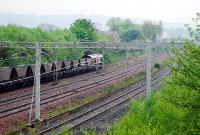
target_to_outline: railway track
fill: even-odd
[[[122,63],[118,63],[117,65],[117,66],[110,68],[112,69],[108,68],[110,69],[105,71],[105,72],[95,75],[88,77],[84,78],[86,77],[82,77],[85,79],[81,79],[73,81],[69,83],[62,84],[60,85],[50,87],[52,88],[41,89],[41,94],[43,94],[43,91],[45,95],[46,94],[48,93],[45,93],[45,91],[49,91],[50,89],[54,89],[60,87],[70,85],[76,83],[82,82],[88,79],[92,79],[99,76],[107,75],[108,73],[112,73],[118,71],[122,69],[125,69],[130,66],[130,64],[138,64],[143,62],[144,61],[138,62],[138,61],[135,63],[132,61],[131,63],[129,62],[129,65],[121,66],[118,65],[119,64],[124,64]],[[6,98],[8,97],[5,98],[1,97],[0,102],[0,106],[4,105],[8,103],[10,102],[8,101],[15,101],[15,102],[20,100],[24,97],[29,97],[27,96],[31,97],[32,93],[32,91],[28,92],[24,94],[24,93],[13,96],[15,97],[10,97]],[[117,67],[120,68],[116,70],[115,68]],[[128,62],[123,62],[126,63]],[[163,58],[162,56],[161,58]],[[59,81],[60,83],[60,80]]]
[[[106,77],[101,77],[101,79],[96,81],[83,84],[77,84],[78,87],[69,88],[69,85],[66,86],[66,85],[59,87],[54,88],[46,93],[40,93],[43,95],[52,94],[41,98],[41,105],[44,105],[51,102],[62,98],[68,96],[70,96],[77,93],[78,92],[90,89],[98,86],[103,85],[112,81],[115,79],[122,77],[125,77],[136,72],[140,70],[144,67],[144,63],[143,62],[139,62],[137,66],[137,67],[132,68],[132,66],[127,69],[128,70],[122,71],[115,71],[119,73],[112,75],[111,73],[110,77],[108,74]],[[30,103],[27,101],[31,98],[26,95],[24,99],[21,96],[20,98],[18,97],[9,101],[8,99],[6,103],[5,100],[3,106],[1,103],[0,109],[1,111],[0,118],[8,116],[12,114],[24,111],[29,109],[30,107]],[[55,90],[59,88],[59,91],[57,90],[58,91]],[[143,63],[143,65],[139,65],[142,63]],[[43,92],[45,91],[40,91]],[[104,74],[106,74],[105,72]],[[20,103],[21,101],[21,105]]]
[[[117,69],[125,68],[129,66],[127,66],[127,61],[122,61],[124,62],[119,62],[113,65],[113,64],[107,66],[103,69],[103,73],[97,74],[97,75],[93,73],[89,74],[91,73],[86,74],[86,76],[82,76],[80,77],[85,79],[80,79],[67,83],[63,83],[63,81],[67,80],[65,79],[58,80],[60,81],[58,82],[62,84],[60,85],[55,86],[51,86],[51,88],[48,87],[48,86],[44,88],[41,88],[41,92],[49,90],[50,88],[51,89],[63,86],[68,85],[79,82],[81,82],[88,79],[94,78],[99,76],[104,75]],[[21,98],[25,96],[31,96],[32,94],[32,90],[27,92],[25,94],[23,93],[15,95],[12,96],[12,93],[16,92],[16,91],[10,92],[9,91],[9,95],[0,94],[0,106],[4,104],[6,102],[13,99],[17,99]],[[129,65],[134,63],[143,59],[143,57],[137,57],[139,58],[135,60],[128,60]],[[19,90],[18,91],[25,90],[27,90],[31,88],[32,89],[32,87],[28,87],[30,88],[23,88]],[[43,85],[50,84],[53,82],[48,82],[50,83],[42,84]],[[70,78],[66,78],[68,79]]]
[[[92,106],[87,109],[81,109],[81,111],[70,116],[67,119],[59,121],[59,120],[51,122],[48,123],[48,121],[46,122],[48,126],[49,127],[45,127],[43,124],[42,128],[41,126],[37,134],[39,135],[44,134],[49,134],[53,131],[55,131],[59,132],[59,131],[62,127],[63,126],[67,124],[70,129],[72,129],[76,128],[85,123],[107,111],[123,103],[128,101],[132,98],[136,96],[145,92],[146,90],[146,86],[144,81],[141,82],[141,83],[137,85],[133,85],[132,87],[128,88],[128,90],[124,91],[120,91],[119,93],[114,96],[112,96],[109,98],[100,102],[96,105]],[[152,82],[152,87],[153,87],[159,84],[162,80],[162,78],[168,75],[169,75],[169,70],[166,66],[165,68],[158,73],[158,74],[153,77]]]

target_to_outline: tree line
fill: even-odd
[[[136,24],[129,19],[126,19],[124,20],[118,17],[114,17],[109,19],[106,24],[111,32],[115,32],[119,37],[121,41],[126,42],[130,42],[136,40],[152,41],[161,40],[162,35],[163,31],[162,21],[158,21],[160,22],[157,24],[150,21],[146,21],[142,24]]]
[[[110,33],[101,31],[96,28],[95,29],[95,25],[91,20],[87,19],[77,19],[69,28],[61,29],[57,28],[57,27],[50,24],[42,24],[40,25],[36,28],[28,28],[20,26],[10,24],[5,26],[0,26],[0,41],[5,41],[28,42],[60,42],[81,41],[110,41],[114,40],[112,35],[116,34],[117,36],[115,38],[118,36],[118,41],[128,42],[136,40],[149,40],[154,41],[161,38],[163,29],[162,24],[161,20],[158,25],[154,23],[149,21],[145,22],[141,25],[133,23],[130,19],[126,19],[124,20],[120,18],[116,17],[109,19],[106,24],[109,28]]]
[[[66,29],[60,29],[58,28],[52,29],[53,26],[47,24],[45,25],[41,25],[36,28],[28,28],[11,24],[4,26],[0,26],[0,41],[6,41],[25,42],[69,42],[86,40],[90,41],[109,40],[111,40],[110,39],[109,35],[98,33],[94,26],[94,24],[90,21],[92,20],[84,19],[78,19],[68,28],[70,29],[64,28]]]
[[[9,42],[7,41],[20,42],[78,42],[111,41],[115,41],[130,42],[136,40],[151,40],[155,41],[160,34],[161,37],[162,31],[162,22],[159,23],[159,25],[150,22],[146,22],[142,25],[134,24],[130,19],[123,20],[120,18],[110,18],[106,24],[109,28],[109,32],[101,31],[97,29],[92,21],[88,19],[78,19],[74,21],[69,28],[61,29],[57,28],[57,27],[50,24],[42,24],[35,28],[29,28],[12,24],[4,26],[0,26],[0,41],[4,41]],[[0,66],[14,66],[19,64],[35,63],[33,58],[34,54],[34,50],[23,49],[5,48],[0,48],[0,62],[1,60]],[[57,53],[56,53],[60,55],[55,58],[55,50],[49,49],[43,49],[42,51],[47,53],[49,55],[47,56],[44,55],[42,61],[47,62],[55,61],[59,60],[79,58],[84,54],[84,49],[71,49],[65,50],[57,49]],[[109,61],[117,61],[114,59],[120,59],[111,51],[108,59],[105,60]],[[123,57],[126,55],[121,56],[119,52],[119,57]],[[27,60],[23,60],[24,57]],[[14,59],[15,56],[17,59]]]
[[[28,28],[11,24],[4,26],[0,26],[0,41],[3,42],[16,42],[16,45],[18,45],[17,42],[24,42],[26,45],[26,42],[69,42],[96,41],[100,41],[111,40],[111,38],[108,34],[98,32],[91,21],[92,20],[84,19],[78,19],[68,28],[70,29],[64,28],[66,29],[60,29],[52,25],[48,24],[43,24],[39,26],[36,28]],[[12,66],[31,63],[34,63],[34,51],[33,49],[29,49],[23,48],[25,49],[7,48],[0,48],[0,66]],[[50,62],[59,60],[74,59],[79,58],[83,55],[84,51],[83,49],[64,49],[66,50],[61,49],[57,49],[56,51],[52,49],[43,49],[42,51],[49,55],[48,56],[44,55],[42,58],[43,63],[44,62]],[[56,56],[56,60],[55,58],[55,54],[59,54]]]

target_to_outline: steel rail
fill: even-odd
[[[116,71],[120,71],[119,70],[127,68],[129,66],[130,68],[130,65],[123,66],[119,66],[117,63],[117,66],[116,66],[109,68],[109,70],[103,73],[102,73],[88,77],[84,78],[85,79],[81,79],[74,81],[70,82],[70,83],[58,85],[59,86],[54,86],[50,88],[43,89],[41,92],[42,93],[45,91],[53,89],[60,87],[69,85],[80,82],[85,81],[85,80],[101,76],[106,75],[110,72],[112,73]],[[0,106],[5,104],[2,103],[4,103],[14,99],[21,99],[21,97],[28,96],[28,95],[32,95],[32,93],[30,92],[25,94],[20,95],[22,94],[16,96],[13,98],[6,99],[4,100],[0,99]],[[115,68],[117,68],[120,67],[120,69],[115,70]],[[52,82],[47,82],[49,83],[44,83],[47,84]],[[141,63],[139,62],[141,61],[137,62],[138,63]],[[136,64],[136,63],[132,63],[135,64]]]
[[[3,111],[2,108],[0,112],[1,112],[0,118],[13,114],[19,112],[21,112],[28,109],[28,107],[29,103],[24,103],[23,105],[19,105],[14,107],[4,109]],[[74,90],[64,91],[60,93],[56,93],[56,95],[50,96],[42,99],[41,101],[44,101],[40,104],[43,105],[50,102],[55,100],[55,99],[57,100],[65,97],[68,96],[75,94],[76,94],[76,91],[73,91],[77,89],[76,87]],[[120,77],[126,76],[126,75],[128,76],[130,71],[131,71],[133,70],[132,69],[126,72],[128,74],[123,75],[124,73],[124,72],[120,74],[115,75],[114,77],[116,77],[115,79],[119,78]],[[98,86],[99,86],[99,80],[97,84],[97,82],[91,83],[96,85],[94,86],[90,84],[87,86],[91,86],[88,88],[92,88]],[[113,80],[113,76],[109,78],[108,79],[108,80],[110,79],[112,79],[109,82],[111,82]],[[89,89],[84,87],[86,86],[82,86],[82,88],[86,88],[83,90],[85,90]],[[100,81],[105,81],[106,79],[104,79]],[[103,85],[104,83],[100,84]],[[133,72],[137,72],[135,71],[133,71]],[[121,74],[122,76],[120,76]],[[105,82],[106,84],[107,82]],[[57,98],[54,98],[55,97]]]
[[[54,91],[54,89],[63,87],[76,83],[84,81],[88,79],[89,79],[105,75],[106,74],[107,76],[109,72],[109,74],[111,73],[119,71],[123,69],[127,69],[125,68],[129,67],[131,66],[130,65],[126,65],[127,66],[120,68],[122,69],[118,69],[113,71],[109,71],[105,73],[97,75],[90,77],[75,81],[71,82],[67,84],[63,84],[58,86],[56,86],[52,88],[45,89],[41,91],[42,94],[41,95],[47,94],[51,92],[52,91]],[[9,103],[10,103],[14,102],[29,98],[29,97],[26,96],[31,96],[32,94],[31,92],[30,94],[26,94],[22,96],[23,95],[17,96],[16,97],[1,101],[0,104],[0,106],[7,105]],[[139,64],[143,63],[143,61],[138,61],[140,62],[132,63],[135,65],[131,65],[132,66],[135,66]],[[161,60],[159,59],[154,59],[156,60],[152,62],[154,62],[158,60]],[[24,98],[22,99],[22,97],[26,97]],[[163,58],[162,56],[161,59]]]
[[[81,79],[74,81],[71,82],[66,84],[67,83],[56,86],[51,87],[51,88],[44,89],[40,92],[43,93],[45,91],[53,89],[64,86],[69,85],[80,82],[93,78],[100,76],[102,76],[106,74],[106,76],[109,72],[113,72],[112,73],[116,71],[120,71],[119,70],[127,68],[128,66],[131,67],[128,65],[121,67],[123,66],[119,66],[117,65],[116,67],[120,67],[121,69],[113,71],[111,70],[110,69],[115,69],[115,67],[110,68],[109,69],[109,70],[103,73],[100,73],[100,74],[89,77],[82,79]],[[0,106],[4,105],[11,100],[18,99],[20,100],[23,96],[24,97],[32,95],[32,94],[30,91],[29,93],[17,95],[17,96],[9,98],[9,99],[2,100],[1,98],[0,102]],[[136,65],[143,62],[138,61],[140,62],[136,61],[137,62],[132,64],[136,64]],[[161,58],[163,58],[166,56],[161,56]]]
[[[116,106],[125,102],[126,101],[130,100],[130,98],[134,97],[139,94],[145,91],[145,83],[139,85],[135,88],[134,88],[130,91],[124,93],[104,103],[96,106],[95,107],[88,110],[87,111],[82,113],[78,115],[68,119],[62,122],[51,127],[46,129],[39,132],[38,135],[41,134],[49,133],[49,132],[58,128],[64,125],[64,124],[71,123],[76,120],[78,121],[84,116],[98,109],[99,110],[101,110],[102,111],[93,116],[90,116],[90,118],[83,120],[74,124],[69,125],[69,127],[70,129],[75,128],[78,126],[79,126],[89,120],[106,111],[111,109]],[[166,71],[162,72],[157,76],[152,79],[152,86],[153,86],[158,83],[161,82],[162,78],[162,74],[163,76],[168,70],[164,70]],[[115,106],[108,107],[107,109],[104,109],[106,105],[108,105],[113,102],[115,102],[117,103],[113,105]],[[117,101],[121,98],[122,98],[125,97],[127,98],[121,101]],[[135,94],[134,92],[141,89],[143,90]],[[131,95],[129,94],[134,94],[132,95],[127,97],[127,95]],[[159,79],[158,80],[158,81],[155,80]],[[103,108],[101,109],[98,108]]]
[[[70,96],[79,92],[81,91],[74,91],[77,90],[77,88],[74,88],[74,89],[66,91],[64,91],[60,93],[56,93],[55,95],[44,98],[43,98],[40,100],[44,102],[41,102],[41,105],[44,105],[53,101],[56,100],[63,98],[67,96]],[[100,81],[96,82],[92,83],[93,84],[88,84],[85,86],[82,86],[78,88],[79,89],[84,88],[81,92],[95,87],[99,86],[112,81],[120,77],[122,77],[130,75],[130,71],[128,71],[125,75],[124,72],[108,78],[108,79],[103,79]],[[0,118],[13,114],[17,112],[21,112],[25,110],[29,109],[29,107],[30,103],[24,102],[23,103],[25,104],[21,104],[10,108],[2,109],[1,108],[0,114],[1,112]],[[87,86],[90,86],[89,89]],[[107,82],[105,82],[104,84],[104,80],[105,81]],[[101,82],[103,83],[101,84],[100,82]],[[107,81],[106,80],[109,80]],[[5,113],[7,114],[4,114]]]

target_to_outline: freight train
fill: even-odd
[[[45,83],[69,77],[88,72],[95,71],[102,69],[103,65],[103,63],[102,59],[103,55],[99,54],[93,54],[89,55],[84,55],[81,59],[75,60],[66,61],[49,63],[41,64],[40,71],[40,75],[41,83]],[[0,69],[0,93],[2,93],[22,88],[32,86],[34,83],[34,81],[35,65],[33,64],[29,65],[25,65],[16,67],[5,67]]]

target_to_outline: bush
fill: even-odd
[[[146,135],[151,134],[159,135],[164,134],[170,134],[175,135],[179,134],[183,135],[194,134],[199,134],[200,130],[200,67],[200,58],[199,60],[200,52],[200,48],[196,46],[193,42],[186,42],[183,52],[175,50],[176,57],[172,60],[171,67],[171,77],[166,80],[161,90],[152,96],[151,107],[151,111],[149,115],[147,114],[146,109],[146,100],[134,101],[131,106],[127,115],[122,118],[118,124],[114,126],[108,134],[127,135],[135,135],[142,134]]]
[[[159,63],[155,63],[154,66],[154,68],[160,69],[160,64]]]

